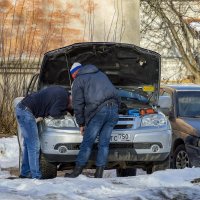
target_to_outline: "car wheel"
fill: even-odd
[[[173,168],[176,169],[182,169],[186,167],[191,167],[191,165],[188,154],[186,150],[185,145],[182,144],[178,146],[175,151],[173,157]]]
[[[55,178],[57,175],[57,165],[53,163],[48,162],[44,156],[45,155],[41,154],[40,161],[40,169],[42,174],[42,178],[45,179]]]
[[[123,177],[132,176],[136,176],[136,170],[137,172],[136,168],[129,168],[125,169],[119,168],[120,169],[116,169],[117,178],[118,177]]]
[[[147,168],[147,174],[150,174],[156,171],[165,170],[170,168],[170,156],[168,156],[164,161],[157,163],[153,164],[151,168]]]
[[[57,165],[48,162],[43,155],[44,154],[41,154],[40,159],[40,167],[42,175],[42,178],[46,179],[55,178],[57,175]],[[19,147],[19,175],[21,171],[22,159],[23,154],[22,149],[23,143],[23,139],[19,131],[17,131],[17,136]]]
[[[43,155],[41,155],[40,160],[40,169],[42,174],[42,178],[45,179],[55,178],[57,175],[57,166],[55,164],[51,163],[48,162]],[[19,174],[20,174],[22,162],[22,151],[20,151],[19,154],[20,154],[19,159]]]

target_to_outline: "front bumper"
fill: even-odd
[[[144,130],[134,130],[113,130],[112,135],[127,133],[130,135],[130,140],[122,142],[111,141],[109,151],[108,162],[122,161],[147,162],[162,161],[166,159],[170,152],[171,148],[171,130],[155,130],[151,132]],[[42,152],[45,156],[50,162],[74,162],[79,151],[79,147],[82,140],[82,136],[77,128],[59,129],[47,128],[42,131],[40,141],[41,139],[41,148]],[[91,157],[91,160],[95,160],[97,150],[97,146],[95,143]],[[67,149],[65,152],[58,150],[61,146]],[[157,145],[157,151],[153,151],[155,150],[155,145]]]
[[[127,149],[125,153],[125,151],[112,151],[112,149],[109,153],[108,160],[108,162],[132,162],[136,163],[145,162],[159,162],[163,161],[168,157],[169,153],[148,154],[139,154],[133,153],[133,150],[131,149]],[[44,154],[45,158],[50,162],[63,163],[75,163],[77,155],[66,155],[48,154]],[[91,161],[95,161],[96,156],[96,152],[93,152],[89,160]]]

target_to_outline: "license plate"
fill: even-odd
[[[128,133],[118,133],[120,134],[115,134],[111,135],[111,140],[109,141],[114,142],[120,142],[131,141],[131,135]]]

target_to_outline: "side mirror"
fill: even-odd
[[[158,104],[159,110],[161,110],[165,115],[169,116],[172,105],[172,101],[170,96],[159,96]]]

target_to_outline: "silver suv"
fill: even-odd
[[[60,85],[70,90],[72,82],[69,72],[69,67],[75,62],[79,62],[83,64],[94,64],[107,75],[118,90],[121,101],[119,112],[119,120],[112,133],[108,160],[107,169],[117,169],[117,176],[128,176],[136,174],[136,168],[141,168],[149,173],[158,170],[169,168],[169,156],[171,148],[171,127],[167,118],[158,108],[159,85],[160,79],[160,56],[158,53],[129,44],[117,43],[95,43],[78,43],[48,52],[44,56],[39,74],[33,77],[28,87],[27,94],[31,93],[51,85]],[[75,160],[79,150],[82,137],[73,115],[69,114],[58,119],[47,118],[38,124],[41,144],[41,169],[43,177],[48,178],[56,177],[58,170],[72,169],[75,163]],[[93,147],[93,151],[86,168],[95,168],[95,155],[97,151],[97,141]],[[18,127],[18,133],[20,144],[21,144],[20,130]],[[21,98],[16,98],[14,104],[16,105]]]

